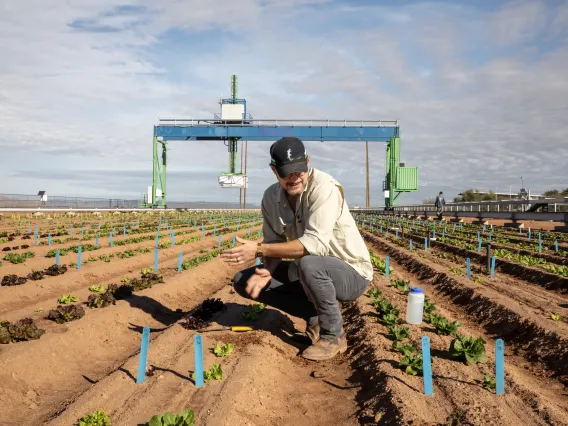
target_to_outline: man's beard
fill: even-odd
[[[304,189],[304,184],[300,180],[299,184],[293,187],[286,186],[286,191],[288,194],[293,196],[301,194]]]

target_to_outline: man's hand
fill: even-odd
[[[261,268],[257,268],[252,276],[248,279],[247,284],[245,291],[252,299],[256,299],[259,295],[262,290],[268,283],[272,277],[270,273],[267,269]]]
[[[236,242],[243,244],[232,249],[224,251],[220,256],[224,261],[233,265],[238,265],[249,264],[254,261],[256,257],[257,245],[256,241],[252,241],[241,239],[240,237],[236,237]]]

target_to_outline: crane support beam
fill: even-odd
[[[251,141],[274,141],[282,137],[289,136],[297,137],[304,141],[339,142],[388,142],[395,137],[399,137],[399,130],[398,121],[361,121],[339,120],[271,120],[237,121],[205,120],[191,119],[187,120],[173,119],[161,119],[159,125],[154,126],[154,136],[161,140],[224,140],[235,138]]]

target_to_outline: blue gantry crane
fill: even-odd
[[[229,171],[219,176],[219,185],[224,188],[247,188],[247,176],[241,172],[237,172],[236,164],[238,141],[275,141],[284,136],[295,136],[304,141],[337,142],[382,142],[387,144],[386,157],[386,174],[383,187],[386,210],[392,210],[396,200],[401,193],[418,191],[418,171],[416,167],[406,167],[400,160],[400,129],[398,120],[328,120],[298,119],[253,119],[247,111],[247,104],[245,99],[238,98],[237,85],[237,78],[234,74],[231,79],[231,98],[220,99],[221,112],[211,119],[185,119],[167,118],[159,120],[159,124],[154,126],[153,149],[153,184],[148,189],[146,206],[153,208],[167,208],[166,174],[167,141],[224,141],[228,147],[229,155]],[[158,157],[158,144],[162,145],[162,156]]]

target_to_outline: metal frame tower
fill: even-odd
[[[237,76],[233,75],[231,79],[231,98],[220,100],[222,110],[221,114],[215,114],[214,119],[178,119],[174,118],[160,119],[159,124],[154,126],[153,149],[153,182],[148,194],[147,207],[160,208],[167,208],[166,185],[166,163],[167,141],[226,141],[229,153],[229,173],[221,173],[220,182],[223,176],[236,176],[243,179],[234,188],[246,188],[246,176],[237,172],[237,149],[239,140],[246,141],[275,141],[285,136],[294,136],[304,141],[337,142],[386,142],[386,175],[383,187],[386,210],[391,210],[401,193],[418,191],[418,169],[414,167],[406,167],[404,163],[400,163],[400,129],[398,120],[328,120],[290,119],[282,120],[266,119],[254,120],[247,112],[245,99],[238,98]],[[161,162],[158,156],[158,144],[162,144],[162,153]],[[156,200],[161,194],[161,202]]]

